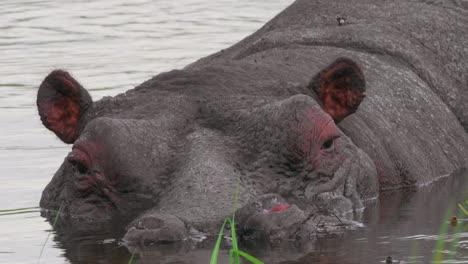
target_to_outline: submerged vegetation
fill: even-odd
[[[52,225],[52,230],[54,230],[55,226],[60,215],[63,209],[63,203],[62,201],[57,212],[56,213],[53,224]],[[38,259],[37,263],[39,264],[41,258],[46,244],[49,239],[52,232],[49,232],[49,233],[41,249],[40,254],[38,258]]]
[[[40,212],[40,210],[37,210],[41,207],[29,207],[25,208],[21,208],[4,210],[0,210],[0,216],[8,215],[12,215],[29,213]]]
[[[464,208],[461,204],[458,204],[459,207],[463,213],[467,216],[468,216],[468,209]],[[466,204],[468,204],[468,201],[465,201]]]
[[[468,211],[465,207],[458,203],[459,210],[457,215],[451,217],[453,210],[452,208],[448,208],[444,217],[445,221],[444,220],[439,231],[438,239],[436,245],[433,255],[432,263],[455,263],[458,246],[459,241],[461,236],[463,225],[461,219],[463,215],[468,216]],[[448,239],[449,235],[449,228],[450,226],[454,227],[452,237],[451,239]],[[450,241],[449,242],[448,249],[446,246],[446,240]],[[468,200],[464,202],[468,205]]]

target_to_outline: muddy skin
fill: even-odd
[[[230,215],[236,186],[239,185],[238,215],[239,235],[247,239],[281,240],[307,238],[317,230],[317,215],[322,215],[330,226],[346,225],[333,216],[362,209],[363,201],[376,197],[380,190],[425,184],[468,165],[468,105],[468,49],[467,8],[450,1],[439,5],[417,1],[314,1],[298,0],[258,31],[230,48],[202,59],[182,69],[160,74],[123,94],[93,102],[87,91],[67,71],[57,70],[47,76],[38,91],[37,104],[42,123],[65,143],[73,144],[71,151],[43,193],[40,205],[46,209],[55,209],[64,202],[63,222],[75,227],[84,226],[85,230],[99,229],[99,224],[82,224],[89,221],[105,224],[115,218],[126,217],[124,240],[130,244],[163,243],[216,234],[224,218]],[[337,15],[347,18],[343,27],[336,23]]]

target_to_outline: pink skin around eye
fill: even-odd
[[[75,160],[79,162],[85,166],[87,168],[91,168],[92,164],[92,160],[91,159],[87,153],[78,148],[74,148],[67,158],[71,161]]]
[[[94,188],[98,192],[108,197],[112,202],[117,203],[119,199],[117,190],[114,185],[117,183],[117,179],[110,179],[105,176],[99,165],[99,160],[95,160],[96,157],[102,157],[104,148],[97,142],[76,142],[72,151],[67,158],[71,163],[80,164],[87,169],[85,172],[78,174],[75,185],[78,191],[85,192]]]
[[[343,158],[340,153],[339,148],[338,139],[341,135],[341,131],[340,131],[331,117],[320,109],[312,108],[306,110],[305,115],[309,124],[303,124],[302,145],[302,152],[305,157],[310,160],[314,171],[323,175],[331,177],[341,164],[343,164]],[[324,145],[327,141],[331,141],[332,146],[327,143],[329,147],[324,147]]]
[[[69,158],[72,158],[72,155],[76,156],[76,159],[80,161],[88,168],[91,170],[98,169],[97,167],[98,165],[95,159],[98,157],[104,156],[104,150],[103,145],[96,141],[86,142],[79,140],[74,144],[73,151],[69,154]]]
[[[341,135],[341,133],[334,122],[335,121],[329,121],[323,126],[318,138],[320,142],[324,142],[327,140],[340,137]]]
[[[312,109],[306,110],[307,123],[308,121],[310,125],[305,125],[302,137],[302,150],[306,155],[311,156],[316,156],[320,154],[320,150],[322,146],[326,141],[331,139],[340,137],[341,133],[332,119],[323,111],[310,108]]]
[[[100,156],[102,153],[102,149],[100,144],[96,144],[96,142],[76,142],[71,153],[67,157],[68,161],[73,164],[79,164],[87,170],[79,174],[76,180],[76,188],[83,191],[99,184],[97,183],[105,181],[105,177],[100,171],[98,165],[95,160],[95,156]]]

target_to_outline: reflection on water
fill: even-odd
[[[0,167],[1,171],[0,210],[37,206],[42,192],[70,148],[41,126],[35,107],[36,87],[53,68],[67,68],[90,92],[94,99],[122,92],[161,72],[185,66],[197,59],[227,47],[248,35],[289,4],[292,0],[261,1],[257,0],[182,0],[178,1],[160,0],[110,1],[81,0],[76,1],[40,0],[0,1],[0,51],[2,62],[0,66],[0,118],[2,125],[0,132]],[[454,227],[449,227],[447,235],[439,236],[438,232],[445,219],[447,209],[457,210],[455,205],[463,201],[467,184],[466,175],[446,179],[417,191],[411,190],[383,194],[379,200],[369,203],[366,210],[356,219],[364,223],[366,227],[345,233],[319,237],[315,240],[299,244],[288,242],[273,245],[243,244],[245,250],[268,263],[382,263],[389,254],[396,260],[402,259],[410,263],[428,263],[433,255],[437,240],[454,241],[456,247],[446,246],[444,253],[454,253],[457,261],[445,263],[468,263],[468,226],[463,222],[459,225],[461,232],[458,238],[454,237]],[[62,230],[48,241],[40,263],[128,263],[131,253],[118,241],[122,235],[111,230],[99,235]],[[51,227],[36,211],[19,214],[0,215],[0,263],[35,263]],[[200,244],[167,245],[135,250],[135,263],[208,263],[214,241],[207,240]],[[227,251],[222,251],[220,259],[227,263]]]

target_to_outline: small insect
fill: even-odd
[[[337,17],[338,24],[339,26],[343,26],[344,25],[346,21],[344,17]]]

